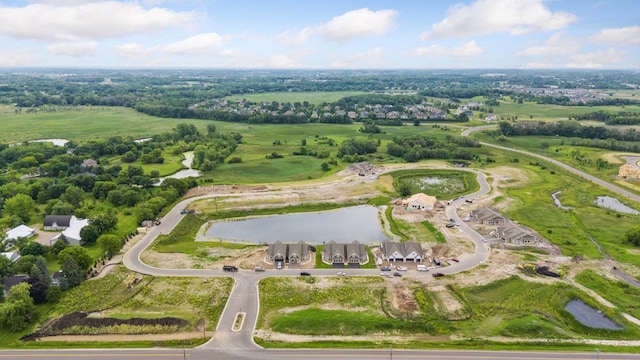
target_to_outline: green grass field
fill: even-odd
[[[494,112],[498,117],[505,116],[518,116],[518,120],[529,120],[532,115],[534,120],[552,120],[567,119],[570,115],[581,114],[599,111],[612,112],[617,112],[622,110],[640,112],[640,106],[635,105],[622,107],[618,106],[568,106],[545,104],[539,104],[527,102],[520,104],[511,102],[501,101],[500,106],[494,107]]]
[[[344,97],[367,94],[367,92],[351,91],[340,91],[336,92],[283,92],[271,93],[247,94],[227,97],[228,100],[239,100],[244,99],[256,102],[270,102],[274,101],[281,102],[290,102],[290,103],[307,101],[311,104],[319,105],[326,102],[329,103],[334,102]]]
[[[17,116],[9,106],[0,107],[0,120],[3,130],[0,134],[0,143],[10,143],[40,139],[61,138],[77,141],[84,141],[94,139],[104,139],[110,136],[121,136],[136,139],[149,137],[155,134],[166,132],[174,128],[177,123],[191,123],[203,129],[207,124],[201,120],[167,119],[149,116],[128,108],[114,107],[80,107],[76,110],[51,112],[23,113]]]
[[[558,283],[552,285],[535,282],[529,282],[515,276],[484,285],[472,287],[447,287],[450,296],[460,302],[461,309],[456,312],[448,312],[440,299],[440,294],[416,285],[403,284],[411,288],[412,296],[419,308],[419,313],[406,313],[390,305],[393,294],[387,291],[386,280],[379,277],[283,278],[265,278],[260,282],[261,311],[257,328],[270,328],[274,331],[293,334],[318,335],[340,335],[351,336],[376,334],[437,335],[457,334],[464,337],[497,336],[519,339],[546,339],[551,342],[555,339],[577,339],[597,337],[620,339],[635,339],[640,333],[637,328],[626,321],[617,310],[604,309],[587,296],[569,285]],[[571,299],[581,299],[601,310],[612,319],[625,326],[625,330],[613,331],[587,328],[576,321],[563,307]]]

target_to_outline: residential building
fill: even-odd
[[[470,216],[476,223],[484,225],[498,226],[507,223],[508,219],[507,217],[501,215],[497,210],[485,207],[483,207],[471,211]]]
[[[532,230],[523,226],[509,222],[497,228],[495,233],[497,237],[501,239],[505,244],[517,246],[540,246],[540,236]]]
[[[5,240],[14,241],[20,238],[29,238],[35,235],[35,229],[29,227],[23,224],[22,224],[17,227],[11,229],[7,231],[6,235]]]
[[[400,261],[405,262],[409,260],[416,262],[422,262],[424,259],[424,254],[421,245],[416,242],[397,242],[385,241],[381,243],[382,257],[390,262]]]
[[[406,199],[402,201],[403,206],[407,208],[407,210],[433,210],[437,203],[437,198],[434,196],[430,196],[423,193],[417,193]]]

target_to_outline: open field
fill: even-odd
[[[534,120],[553,120],[568,119],[571,115],[588,113],[602,110],[606,112],[617,112],[621,110],[635,112],[640,111],[640,106],[626,106],[623,108],[619,106],[567,106],[547,104],[526,103],[520,104],[511,102],[501,101],[500,106],[494,107],[494,113],[499,117],[518,116],[518,120],[529,120],[532,115]]]
[[[274,101],[281,102],[290,102],[290,103],[307,101],[311,104],[319,105],[323,103],[331,103],[345,97],[366,94],[368,92],[352,91],[340,91],[336,92],[284,92],[270,93],[250,94],[246,94],[235,96],[230,96],[225,99],[232,100],[239,100],[244,99],[256,102],[270,102]]]
[[[53,112],[23,113],[19,115],[15,114],[12,107],[0,106],[0,121],[4,130],[0,133],[0,143],[10,143],[40,139],[61,138],[77,141],[84,141],[94,139],[104,139],[110,136],[130,136],[134,139],[144,138],[171,130],[178,123],[189,123],[204,128],[205,122],[197,120],[169,119],[154,117],[139,113],[132,109],[119,107],[79,107],[74,110],[62,110]]]
[[[448,285],[448,280],[421,283],[407,280],[392,281],[377,277],[322,277],[278,279],[270,278],[260,281],[261,313],[258,323],[258,335],[266,344],[272,341],[311,342],[313,338],[326,341],[338,336],[348,343],[352,341],[378,342],[383,340],[404,342],[434,337],[445,343],[456,338],[490,339],[499,337],[520,340],[578,339],[596,337],[619,339],[633,339],[639,332],[638,328],[627,322],[617,311],[603,308],[578,290],[561,282],[550,283],[532,282],[514,276],[479,286],[467,284]],[[578,297],[602,310],[616,321],[626,326],[625,330],[613,331],[589,329],[579,324],[564,309],[565,302]]]

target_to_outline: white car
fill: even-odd
[[[390,273],[385,271],[383,272],[382,273],[381,271],[380,276],[384,276],[386,277],[390,276]]]
[[[397,271],[406,271],[409,269],[405,266],[398,266],[396,267]]]
[[[346,272],[341,272],[343,271],[339,272],[336,274],[339,276],[346,276]]]

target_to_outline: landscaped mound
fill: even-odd
[[[31,340],[39,337],[61,335],[85,335],[108,334],[118,333],[119,334],[141,334],[174,332],[187,329],[191,325],[189,321],[183,319],[172,317],[167,317],[151,319],[147,318],[137,318],[123,319],[109,318],[89,317],[90,314],[85,312],[74,312],[54,320],[37,331],[23,338],[23,340]]]

